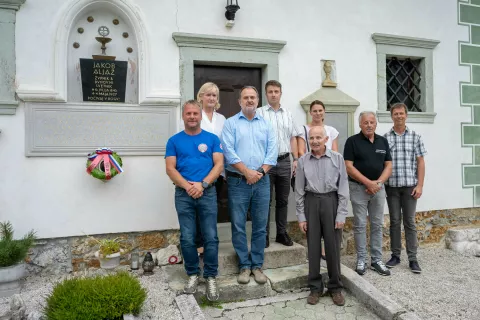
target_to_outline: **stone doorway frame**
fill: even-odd
[[[172,37],[179,48],[179,61],[181,105],[186,101],[190,99],[194,99],[194,64],[221,66],[242,67],[248,67],[261,68],[262,72],[262,87],[269,80],[278,80],[279,76],[279,61],[278,56],[280,52],[286,44],[286,41],[249,38],[232,37],[198,34],[174,32]],[[218,223],[218,236],[221,241],[231,240],[231,223]],[[271,225],[271,237],[275,236],[276,227]],[[251,223],[247,222],[247,234],[251,234]],[[261,101],[266,101],[264,92]]]

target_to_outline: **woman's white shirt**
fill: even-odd
[[[218,113],[215,111],[213,112],[212,121],[210,121],[207,114],[202,110],[202,114],[201,129],[214,134],[218,136],[220,138],[226,119],[222,114]],[[181,120],[180,123],[180,130],[178,131],[182,131],[185,129],[183,120]]]
[[[338,137],[339,133],[335,128],[327,125],[324,125],[324,130],[325,128],[326,133],[329,138],[326,144],[326,146],[330,149],[332,149],[333,143],[334,140]],[[305,130],[306,129],[307,136],[305,139],[305,133],[302,134],[301,137],[308,142],[308,134],[310,130],[310,126],[306,125],[304,125]]]

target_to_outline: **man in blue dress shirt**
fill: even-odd
[[[253,87],[249,86],[243,88],[240,93],[239,103],[242,111],[226,120],[222,133],[222,144],[227,167],[226,171],[228,187],[228,200],[229,210],[232,227],[232,242],[239,259],[239,267],[240,271],[237,281],[241,284],[247,284],[250,280],[251,273],[253,273],[255,281],[260,284],[266,283],[267,278],[262,271],[266,238],[266,226],[268,218],[270,191],[269,177],[265,174],[277,163],[278,151],[276,137],[268,121],[255,113],[259,100],[258,91]],[[249,256],[246,233],[246,217],[250,205],[252,224],[251,251]]]

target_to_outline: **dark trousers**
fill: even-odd
[[[277,235],[286,233],[288,202],[288,198],[290,190],[291,178],[291,165],[290,158],[288,157],[279,161],[278,161],[276,166],[272,167],[268,173],[270,178],[270,203],[268,220],[267,225],[267,235],[269,235],[270,210],[274,192],[275,194],[275,219],[277,231]]]
[[[307,240],[309,265],[308,286],[312,292],[323,292],[323,283],[320,271],[321,243],[322,236],[324,240],[327,266],[329,279],[327,287],[331,292],[337,292],[342,290],[343,286],[340,278],[341,274],[340,261],[340,250],[342,234],[342,229],[335,229],[335,221],[337,213],[338,203],[338,196],[336,192],[332,192],[324,194],[315,194],[307,191],[305,202],[305,214],[307,221]]]
[[[400,257],[402,245],[401,242],[401,230],[402,216],[404,228],[407,253],[409,261],[417,261],[417,250],[418,244],[416,227],[415,223],[416,207],[417,200],[412,197],[411,193],[415,187],[392,187],[386,186],[387,200],[390,218],[390,227],[391,249],[393,255]]]
[[[199,248],[203,247],[203,240],[200,225],[200,218],[197,214],[196,219],[197,232],[195,240],[196,247]],[[221,176],[220,175],[215,183],[215,187],[217,196],[217,206],[218,204],[218,198],[225,182],[223,177]]]

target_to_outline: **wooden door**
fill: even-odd
[[[245,86],[253,86],[258,90],[260,99],[259,106],[262,106],[261,99],[262,95],[261,78],[261,68],[255,68],[231,67],[224,66],[194,65],[194,97],[185,97],[188,99],[196,98],[198,91],[203,84],[207,82],[213,82],[219,87],[220,93],[220,103],[221,107],[217,111],[225,116],[227,119],[241,111],[238,101],[240,90]],[[230,222],[228,211],[228,186],[225,184],[218,196],[218,222]]]

